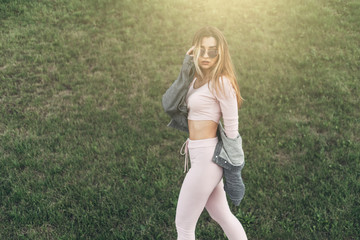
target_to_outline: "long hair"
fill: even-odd
[[[235,91],[239,109],[243,100],[242,96],[241,98],[239,87],[236,78],[236,76],[233,65],[230,55],[227,42],[224,36],[221,31],[214,27],[208,26],[202,28],[195,33],[192,44],[195,48],[194,53],[194,63],[196,70],[196,75],[204,79],[204,75],[199,67],[198,60],[200,56],[200,50],[203,37],[214,37],[217,43],[218,57],[217,61],[210,71],[209,74],[210,79],[209,82],[209,86],[213,86],[212,90],[213,92],[214,88],[217,94],[221,93],[225,95],[224,88],[222,84],[220,84],[220,79],[223,77],[227,77]]]

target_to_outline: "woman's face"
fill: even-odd
[[[201,45],[201,49],[200,56],[198,60],[198,64],[203,72],[206,73],[214,66],[218,59],[218,55],[217,50],[218,52],[216,39],[213,37],[204,37],[202,40]]]

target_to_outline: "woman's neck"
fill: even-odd
[[[208,69],[204,70],[202,70],[202,72],[204,76],[204,78],[208,76],[210,72],[210,70]]]

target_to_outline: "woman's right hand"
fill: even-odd
[[[195,46],[192,46],[187,52],[186,54],[190,56],[193,56],[194,52]]]

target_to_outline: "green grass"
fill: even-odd
[[[94,0],[90,1],[60,0],[48,1],[0,0],[0,239],[176,239],[176,233],[174,221],[177,198],[183,178],[182,161],[178,152],[187,134],[167,128],[168,118],[161,107],[161,96],[176,78],[186,51],[196,30],[205,25],[213,25],[222,30],[228,41],[233,60],[239,76],[238,80],[245,102],[239,113],[240,130],[246,155],[246,166],[243,173],[247,193],[239,208],[231,205],[232,210],[242,223],[250,239],[357,239],[360,234],[360,121],[359,100],[360,34],[360,4],[355,0],[323,0],[265,1],[235,0],[222,3],[215,1],[139,1]],[[197,224],[197,239],[226,239],[220,227],[204,212]]]

